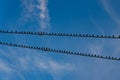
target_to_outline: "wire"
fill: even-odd
[[[120,58],[113,57],[109,56],[105,56],[93,54],[83,53],[70,51],[66,50],[54,49],[46,47],[41,47],[35,46],[37,47],[33,46],[23,45],[11,43],[4,42],[0,42],[1,45],[13,46],[16,47],[25,48],[32,49],[45,51],[50,52],[61,53],[65,54],[78,55],[87,57],[91,57],[104,59],[115,60],[120,61]]]
[[[102,35],[88,34],[77,34],[63,33],[54,33],[40,32],[34,32],[20,31],[12,31],[4,30],[0,30],[0,33],[4,33],[13,34],[24,34],[29,35],[27,34],[32,35],[37,35],[46,36],[44,35],[49,36],[62,36],[75,37],[80,37],[93,38],[105,38],[116,39],[120,39],[120,35],[117,36],[113,35]]]

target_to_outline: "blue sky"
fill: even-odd
[[[120,33],[120,10],[119,6],[120,0],[0,0],[0,29],[10,30],[27,31],[37,31],[56,32],[73,33],[90,34],[119,35]],[[0,80],[119,80],[120,78],[119,73],[120,75],[120,62],[118,61],[105,60],[85,57],[53,53],[20,48],[4,46],[0,45]],[[49,47],[59,49],[63,49],[88,53],[118,57],[120,57],[120,50],[119,48],[120,40],[102,39],[75,38],[65,37],[34,36],[26,35],[18,35],[4,34],[0,34],[0,41],[4,41],[9,42],[34,46]]]

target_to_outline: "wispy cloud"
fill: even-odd
[[[22,16],[20,19],[24,20],[24,22],[27,22],[29,19],[30,21],[30,19],[34,13],[35,5],[35,3],[34,5],[32,0],[21,0],[21,3],[23,4],[21,4],[23,8],[22,7],[23,11],[21,12]]]
[[[47,6],[48,2],[47,0],[38,0],[39,5],[37,5],[37,8],[41,11],[39,15],[40,19],[40,24],[43,29],[45,29],[48,25],[49,27],[49,18],[50,20],[48,10]]]
[[[36,21],[36,25],[37,23],[43,31],[44,30],[48,28],[49,28],[50,24],[50,20],[48,8],[47,5],[48,7],[48,0],[36,0],[38,1],[30,0],[21,0],[22,2],[23,9],[22,14],[23,17],[20,19],[24,20],[24,23],[30,22],[30,20],[33,21],[31,20]]]
[[[2,71],[8,73],[12,72],[13,71],[8,65],[5,61],[1,60],[0,61],[0,71]]]
[[[90,53],[99,54],[103,53],[102,52],[103,45],[102,45],[98,43],[96,44],[97,43],[92,44],[94,43],[91,44],[88,46],[90,51]]]
[[[112,3],[111,5],[109,2],[109,0],[100,0],[103,6],[106,11],[116,23],[119,27],[120,25],[120,19],[116,13],[113,9]]]
[[[36,66],[40,69],[42,69],[48,72],[53,76],[54,80],[58,80],[62,78],[61,77],[64,75],[66,75],[66,72],[71,72],[75,70],[75,68],[74,64],[68,63],[58,62],[48,58],[46,59],[44,59],[44,61],[40,59],[36,58],[35,62]]]
[[[7,60],[11,60],[12,56],[11,58],[10,55],[6,54],[6,52],[0,49],[1,56],[4,56],[4,58],[7,58],[7,59],[6,59],[1,58],[0,61],[0,80],[9,80],[14,78],[15,77],[19,78],[17,79],[25,80],[24,76],[20,73],[18,69],[15,67],[18,67],[14,65],[14,61],[13,63],[11,63],[8,61],[6,60],[9,59]],[[11,54],[14,54],[14,50],[13,53]]]
[[[3,56],[7,58],[7,61],[4,57],[4,59],[0,59],[0,71],[2,70],[4,72],[10,74],[8,73],[12,74],[5,77],[10,77],[16,74],[17,73],[19,75],[21,75],[20,79],[25,80],[25,76],[21,74],[23,73],[21,72],[27,73],[25,72],[34,71],[39,71],[44,70],[50,74],[54,79],[55,80],[59,79],[57,78],[61,79],[62,76],[68,73],[65,72],[72,72],[75,68],[74,64],[69,63],[59,62],[54,60],[49,57],[45,56],[44,57],[36,51],[31,51],[30,49],[30,51],[26,49],[22,50],[21,49],[7,48],[6,51],[4,51],[1,49],[0,48],[1,56]],[[9,54],[7,54],[7,51],[9,51]],[[13,55],[15,56],[12,56]]]

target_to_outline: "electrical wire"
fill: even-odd
[[[71,51],[66,50],[54,49],[46,47],[30,46],[26,45],[22,45],[13,43],[1,42],[0,43],[2,45],[12,46],[16,47],[25,48],[38,50],[50,52],[61,53],[65,54],[78,55],[88,57],[99,58],[104,59],[115,60],[120,61],[120,58],[118,58],[110,56],[105,56],[93,54],[83,53]]]
[[[34,35],[47,36],[62,36],[75,37],[80,37],[93,38],[103,38],[116,39],[120,39],[120,35],[117,36],[113,35],[102,35],[88,34],[78,34],[64,33],[54,33],[40,32],[36,32],[22,31],[12,31],[4,30],[0,30],[0,33],[4,33],[13,34],[21,34],[30,35]]]

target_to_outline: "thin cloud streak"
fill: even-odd
[[[48,0],[36,0],[38,1],[30,0],[21,0],[22,5],[23,9],[22,14],[22,18],[20,18],[21,21],[22,19],[25,24],[29,22],[33,21],[34,18],[34,22],[36,19],[36,24],[38,24],[42,30],[45,30],[49,28],[50,26],[50,20],[49,13],[47,5],[48,5]]]
[[[19,78],[23,80],[25,80],[25,77],[22,72],[27,73],[25,72],[34,71],[42,71],[44,70],[50,74],[54,79],[55,80],[58,78],[61,79],[63,75],[68,74],[65,72],[70,72],[74,71],[75,67],[74,64],[69,63],[59,62],[54,60],[49,57],[45,56],[47,57],[44,56],[44,57],[36,51],[37,52],[25,49],[24,50],[11,48],[7,48],[6,51],[3,51],[1,48],[0,51],[2,56],[6,57],[9,61],[3,61],[6,59],[2,59],[1,57],[0,62],[0,71],[3,71],[1,72],[8,74],[12,74],[5,77],[11,77],[16,74],[18,74],[15,76],[20,75],[20,77]],[[9,54],[6,53],[9,52]],[[32,68],[31,66],[32,64]],[[12,56],[13,55],[15,56]],[[9,62],[10,61],[12,62]]]
[[[40,11],[39,18],[40,16],[40,25],[42,29],[45,29],[48,25],[49,27],[49,18],[50,20],[48,10],[47,6],[48,2],[47,0],[38,0],[39,5],[37,7]]]
[[[113,10],[111,6],[109,6],[109,2],[105,0],[100,0],[103,6],[106,11],[116,23],[119,27],[120,25],[120,20],[117,15]],[[111,5],[112,5],[112,4],[111,3]]]

